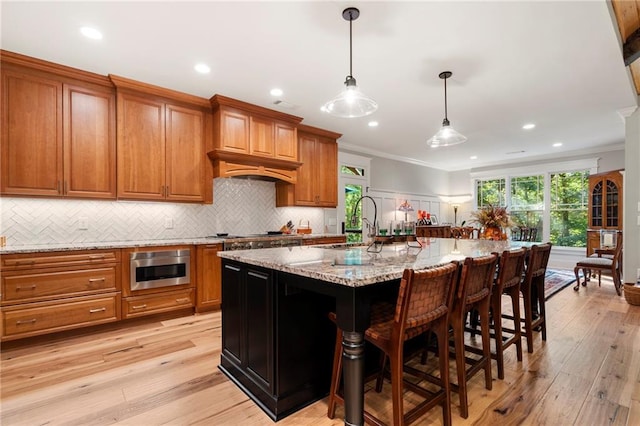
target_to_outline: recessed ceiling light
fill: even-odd
[[[478,158],[475,154],[474,156],[471,156],[470,159],[472,160],[476,160]]]
[[[101,32],[94,28],[88,27],[81,27],[80,30],[81,34],[88,38],[99,40],[103,38],[103,36]]]
[[[283,95],[283,93],[282,89],[276,88],[272,88],[270,92],[271,95],[274,96],[278,97]]]
[[[377,127],[379,125],[378,121],[370,121],[369,123],[368,121],[368,126],[371,127]]]
[[[203,63],[199,63],[194,66],[194,69],[198,72],[202,74],[206,74],[210,73],[211,70],[209,66]]]
[[[563,144],[559,142],[557,143],[555,143],[551,146],[556,147],[561,147]]]
[[[536,125],[532,123],[529,123],[524,125],[521,127],[525,130],[530,130],[536,127]]]

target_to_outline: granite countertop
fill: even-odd
[[[362,286],[401,278],[405,268],[424,269],[440,265],[456,260],[463,260],[466,256],[477,257],[514,248],[531,245],[510,241],[470,240],[459,240],[444,238],[423,238],[423,248],[415,247],[402,243],[384,245],[380,253],[367,252],[368,246],[334,245],[324,247],[307,246],[219,252],[220,257],[254,265],[352,287]]]
[[[190,238],[139,240],[113,241],[97,242],[56,243],[21,245],[11,245],[0,248],[0,254],[33,253],[41,252],[104,249],[128,248],[133,247],[170,246],[171,245],[191,245],[222,244],[226,239],[222,237],[194,237]],[[303,239],[311,239],[327,237],[335,237],[340,235],[334,234],[292,234],[284,237],[297,237]]]

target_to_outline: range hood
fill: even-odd
[[[299,162],[246,154],[230,152],[220,149],[215,149],[207,153],[213,165],[213,173],[214,177],[252,177],[257,179],[282,181],[294,184],[297,182],[297,169],[303,164]]]

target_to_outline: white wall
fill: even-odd
[[[325,209],[301,207],[275,208],[275,183],[261,180],[217,178],[214,182],[214,201],[211,205],[175,203],[115,201],[4,197],[0,198],[0,208],[1,214],[0,235],[7,236],[7,246],[60,243],[122,241],[202,237],[220,232],[227,232],[231,234],[251,234],[277,230],[290,219],[297,226],[300,220],[309,220],[314,233],[325,233]],[[87,220],[88,229],[78,229],[82,218]],[[164,227],[168,219],[173,223],[173,229]]]
[[[625,168],[623,190],[624,199],[623,208],[623,278],[625,283],[633,283],[640,278],[640,110],[637,109],[633,114],[626,119]]]

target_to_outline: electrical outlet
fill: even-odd
[[[638,268],[637,271],[637,280],[640,281],[640,268]]]
[[[80,217],[78,220],[78,229],[81,230],[87,230],[88,228],[88,218],[86,217]]]
[[[172,229],[173,227],[173,219],[171,217],[167,217],[166,219],[165,217],[165,229]]]

